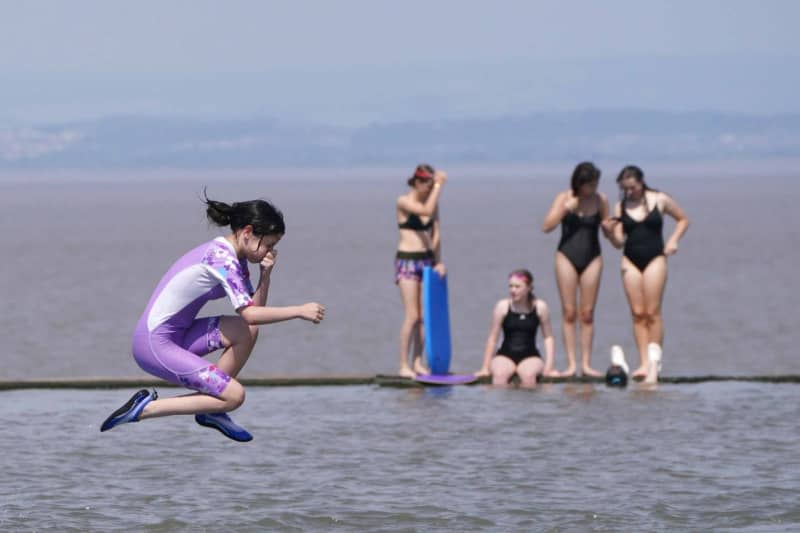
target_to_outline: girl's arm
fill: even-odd
[[[609,219],[610,213],[609,203],[606,195],[602,193],[598,193],[599,201],[599,211],[601,223],[601,227],[604,235],[607,239],[610,239],[610,236],[613,231],[614,226],[610,224],[607,225],[602,223],[608,219]]]
[[[431,234],[431,246],[434,252],[435,258],[435,262],[437,263],[441,262],[441,237],[439,215],[438,207],[433,216],[433,222]]]
[[[316,324],[322,321],[324,317],[325,309],[321,304],[314,302],[303,304],[302,305],[282,307],[271,307],[252,305],[239,308],[237,311],[242,318],[250,325],[254,326],[274,323],[299,318],[310,321]]]
[[[483,360],[481,368],[476,374],[478,377],[490,375],[490,370],[491,360],[497,348],[497,343],[504,315],[507,313],[508,300],[500,300],[495,306],[492,315],[490,328],[485,347]]]
[[[542,224],[542,231],[546,233],[550,232],[558,226],[565,215],[571,210],[576,209],[579,200],[573,195],[572,190],[559,193],[554,200]]]
[[[547,305],[542,299],[536,299],[536,305],[537,313],[540,323],[544,341],[545,355],[543,374],[545,376],[553,376],[557,377],[560,374],[554,368],[554,358],[555,344],[549,314],[549,310]]]
[[[602,221],[603,233],[615,248],[620,249],[624,245],[625,239],[622,224],[620,220],[621,214],[621,202],[616,202],[614,210],[614,217],[607,218]]]
[[[441,236],[439,216],[438,207],[433,216],[434,216],[431,237],[431,244],[434,255],[434,268],[443,278],[446,273],[446,270],[442,261],[441,242]]]
[[[255,306],[265,306],[267,301],[268,296],[271,273],[274,266],[277,254],[277,250],[271,250],[265,257],[260,264],[260,275],[259,282],[252,297]]]
[[[688,217],[679,205],[668,194],[661,193],[663,205],[663,211],[675,219],[677,223],[672,234],[665,244],[664,253],[667,257],[674,254],[678,251],[678,242],[686,232],[690,224]]]
[[[433,216],[436,210],[437,204],[441,191],[443,185],[447,179],[446,172],[436,171],[433,187],[428,197],[424,203],[405,195],[399,197],[397,201],[397,206],[402,210],[406,212],[415,214],[419,216]]]

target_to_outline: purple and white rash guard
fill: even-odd
[[[133,355],[140,367],[149,373],[173,383],[219,397],[231,378],[221,370],[201,357],[224,346],[219,326],[221,316],[197,318],[199,312],[206,302],[227,296],[235,310],[253,304],[253,291],[246,260],[239,260],[232,245],[222,236],[193,249],[176,261],[160,281],[135,329],[132,346]]]

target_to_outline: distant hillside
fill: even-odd
[[[756,116],[702,112],[608,111],[542,113],[494,118],[375,124],[358,129],[266,119],[209,121],[184,118],[117,117],[91,121],[33,127],[0,128],[0,168],[52,168],[235,167],[401,163],[425,159],[453,162],[527,162],[597,158],[671,160],[800,157],[800,115]]]

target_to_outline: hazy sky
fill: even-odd
[[[765,112],[800,111],[794,89],[800,69],[800,2],[789,0],[683,0],[525,1],[413,0],[223,1],[0,1],[0,82],[6,93],[0,105],[0,121],[62,120],[114,113],[187,114],[210,116],[245,116],[250,113],[349,122],[414,118],[419,112],[450,117],[588,107],[638,107]]]

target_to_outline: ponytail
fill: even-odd
[[[283,215],[279,209],[272,204],[264,200],[257,200],[241,202],[236,202],[230,205],[226,203],[209,199],[204,188],[204,197],[203,201],[206,205],[206,216],[211,223],[221,227],[229,226],[234,233],[248,225],[253,226],[253,233],[260,236],[269,235],[284,235],[286,230]]]
[[[206,215],[209,221],[218,226],[227,226],[231,224],[231,215],[234,210],[234,207],[225,203],[208,199],[206,195],[204,202],[207,204]]]

